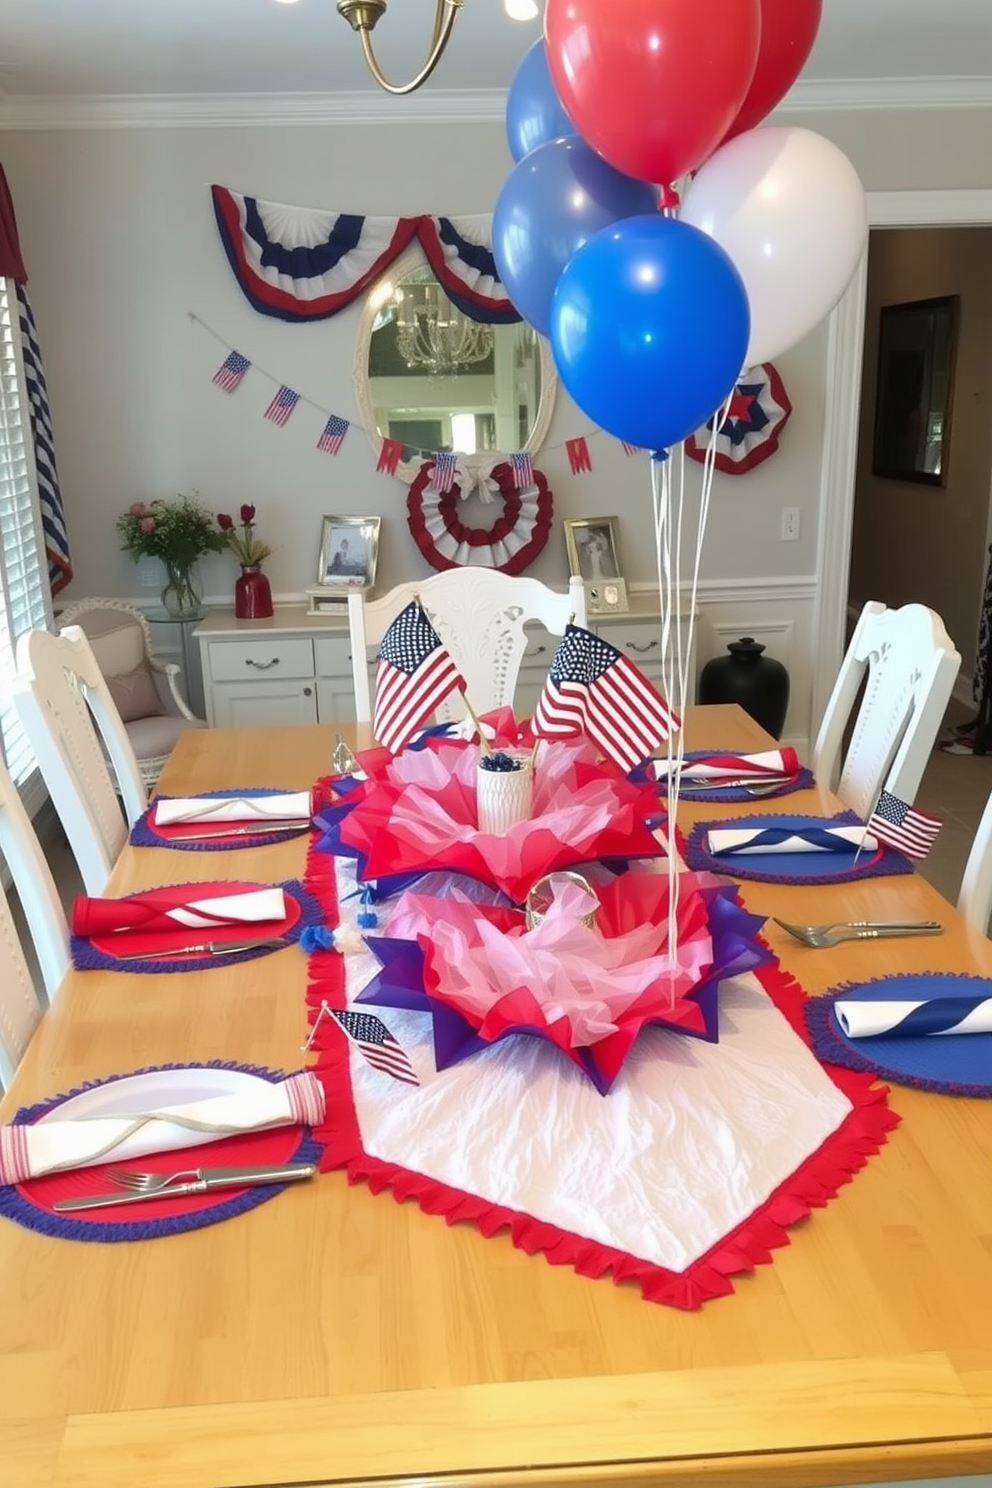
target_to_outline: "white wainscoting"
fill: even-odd
[[[748,636],[765,645],[767,654],[785,665],[790,679],[790,699],[782,742],[793,746],[804,760],[808,759],[815,724],[811,717],[813,668],[815,652],[814,613],[815,579],[812,575],[779,579],[714,580],[701,582],[697,594],[697,663],[699,670],[712,658],[725,655],[729,642]]]

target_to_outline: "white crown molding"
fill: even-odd
[[[45,130],[137,128],[274,127],[435,124],[504,122],[506,94],[502,89],[468,93],[441,91],[397,99],[383,92],[329,94],[91,95],[18,96],[0,93],[0,130]]]
[[[379,91],[327,94],[21,95],[0,92],[0,130],[46,130],[185,127],[279,127],[488,123],[504,121],[506,93],[502,89],[460,92],[439,89],[397,99]],[[775,118],[821,111],[968,109],[992,107],[992,79],[985,77],[800,80],[775,112]]]
[[[800,79],[776,111],[776,115],[823,111],[896,110],[919,111],[992,107],[992,80],[988,76],[960,77],[853,78],[828,80]]]

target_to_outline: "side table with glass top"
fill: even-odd
[[[169,613],[163,606],[145,610],[145,616],[151,626],[161,627],[163,660],[176,659],[182,667],[181,689],[191,710],[200,718],[205,717],[203,683],[199,647],[192,643],[193,630],[202,621],[205,613],[202,609],[195,614],[178,618]],[[160,649],[156,644],[156,655]]]

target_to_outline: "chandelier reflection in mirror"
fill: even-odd
[[[492,325],[471,320],[454,306],[428,269],[421,275],[408,276],[405,287],[398,287],[394,297],[397,348],[410,369],[418,369],[433,377],[451,376],[461,369],[485,361],[491,357],[495,345]]]

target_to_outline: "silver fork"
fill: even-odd
[[[935,921],[875,921],[835,922],[831,924],[802,926],[788,923],[773,917],[775,923],[800,942],[814,948],[828,948],[849,940],[870,940],[903,936],[936,934],[942,931],[942,925]]]
[[[157,1192],[181,1181],[187,1182],[197,1180],[199,1170],[183,1170],[167,1175],[116,1168],[106,1170],[106,1177],[114,1185],[137,1192],[150,1193]]]

